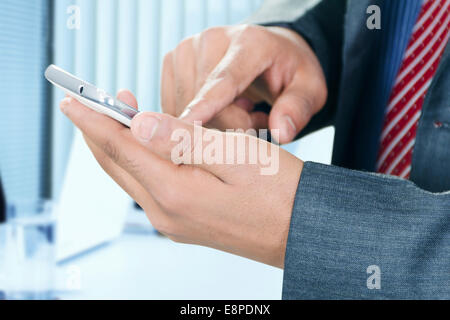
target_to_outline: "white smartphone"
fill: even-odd
[[[78,78],[66,71],[54,65],[50,65],[45,72],[46,79],[54,85],[60,88],[68,95],[77,100],[84,105],[95,111],[106,115],[118,121],[124,125],[130,128],[131,121],[139,112],[135,109],[110,95],[103,90]]]

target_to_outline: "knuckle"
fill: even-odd
[[[169,70],[169,68],[172,64],[173,58],[173,52],[169,52],[165,54],[163,60],[163,72]]]
[[[240,27],[240,34],[243,35],[250,35],[254,34],[254,30],[255,31],[252,25],[248,24],[242,24]]]
[[[206,43],[208,43],[212,41],[215,41],[220,38],[224,35],[224,28],[222,27],[211,27],[202,32],[200,36],[201,42]]]
[[[235,43],[239,44],[242,50],[248,51],[246,57],[252,57],[252,59],[258,59],[268,54],[273,44],[273,40],[269,36],[270,34],[266,28],[260,26],[248,24],[244,24],[238,27],[237,35],[235,39]],[[255,50],[255,46],[257,46],[258,50]]]
[[[192,43],[193,40],[192,36],[181,41],[178,45],[175,51],[177,59],[183,59],[185,55],[191,54],[193,46]]]
[[[262,27],[250,24],[243,24],[238,27],[238,33],[239,37],[244,38],[247,40],[256,41],[260,39],[267,34],[266,29]]]

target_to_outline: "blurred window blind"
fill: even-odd
[[[54,63],[84,79],[93,83],[111,93],[115,93],[119,88],[128,88],[136,94],[141,108],[145,110],[160,110],[159,91],[160,67],[165,53],[173,49],[183,38],[199,32],[208,27],[219,25],[234,24],[243,20],[257,10],[264,0],[90,0],[56,0],[54,4],[54,18],[53,22],[54,34]],[[58,90],[53,91],[53,168],[52,177],[53,193],[57,197],[60,192],[73,138],[73,127],[58,110],[58,104],[64,95]],[[78,7],[80,14],[80,29],[67,28],[68,8],[74,5]]]
[[[7,199],[33,199],[45,196],[48,190],[49,164],[47,157],[48,152],[49,116],[47,99],[48,87],[44,80],[43,73],[48,62],[49,5],[47,0],[1,0],[0,5],[0,108],[0,170]]]

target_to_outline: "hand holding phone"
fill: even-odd
[[[106,115],[118,121],[128,127],[131,125],[131,121],[139,112],[139,111],[108,94],[103,90],[78,78],[64,70],[54,65],[50,65],[45,72],[46,79],[54,85],[60,88],[68,95],[74,98],[84,105],[95,111]]]

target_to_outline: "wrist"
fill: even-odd
[[[284,269],[285,261],[285,257],[287,246],[290,228],[296,195],[301,178],[302,170],[303,172],[304,162],[298,159],[297,158],[298,162],[294,170],[291,171],[294,177],[293,182],[289,182],[287,186],[287,191],[288,197],[285,208],[283,208],[283,219],[281,220],[283,223],[283,227],[280,231],[280,239],[279,246],[277,250],[278,254],[277,262],[275,266],[279,268]]]

